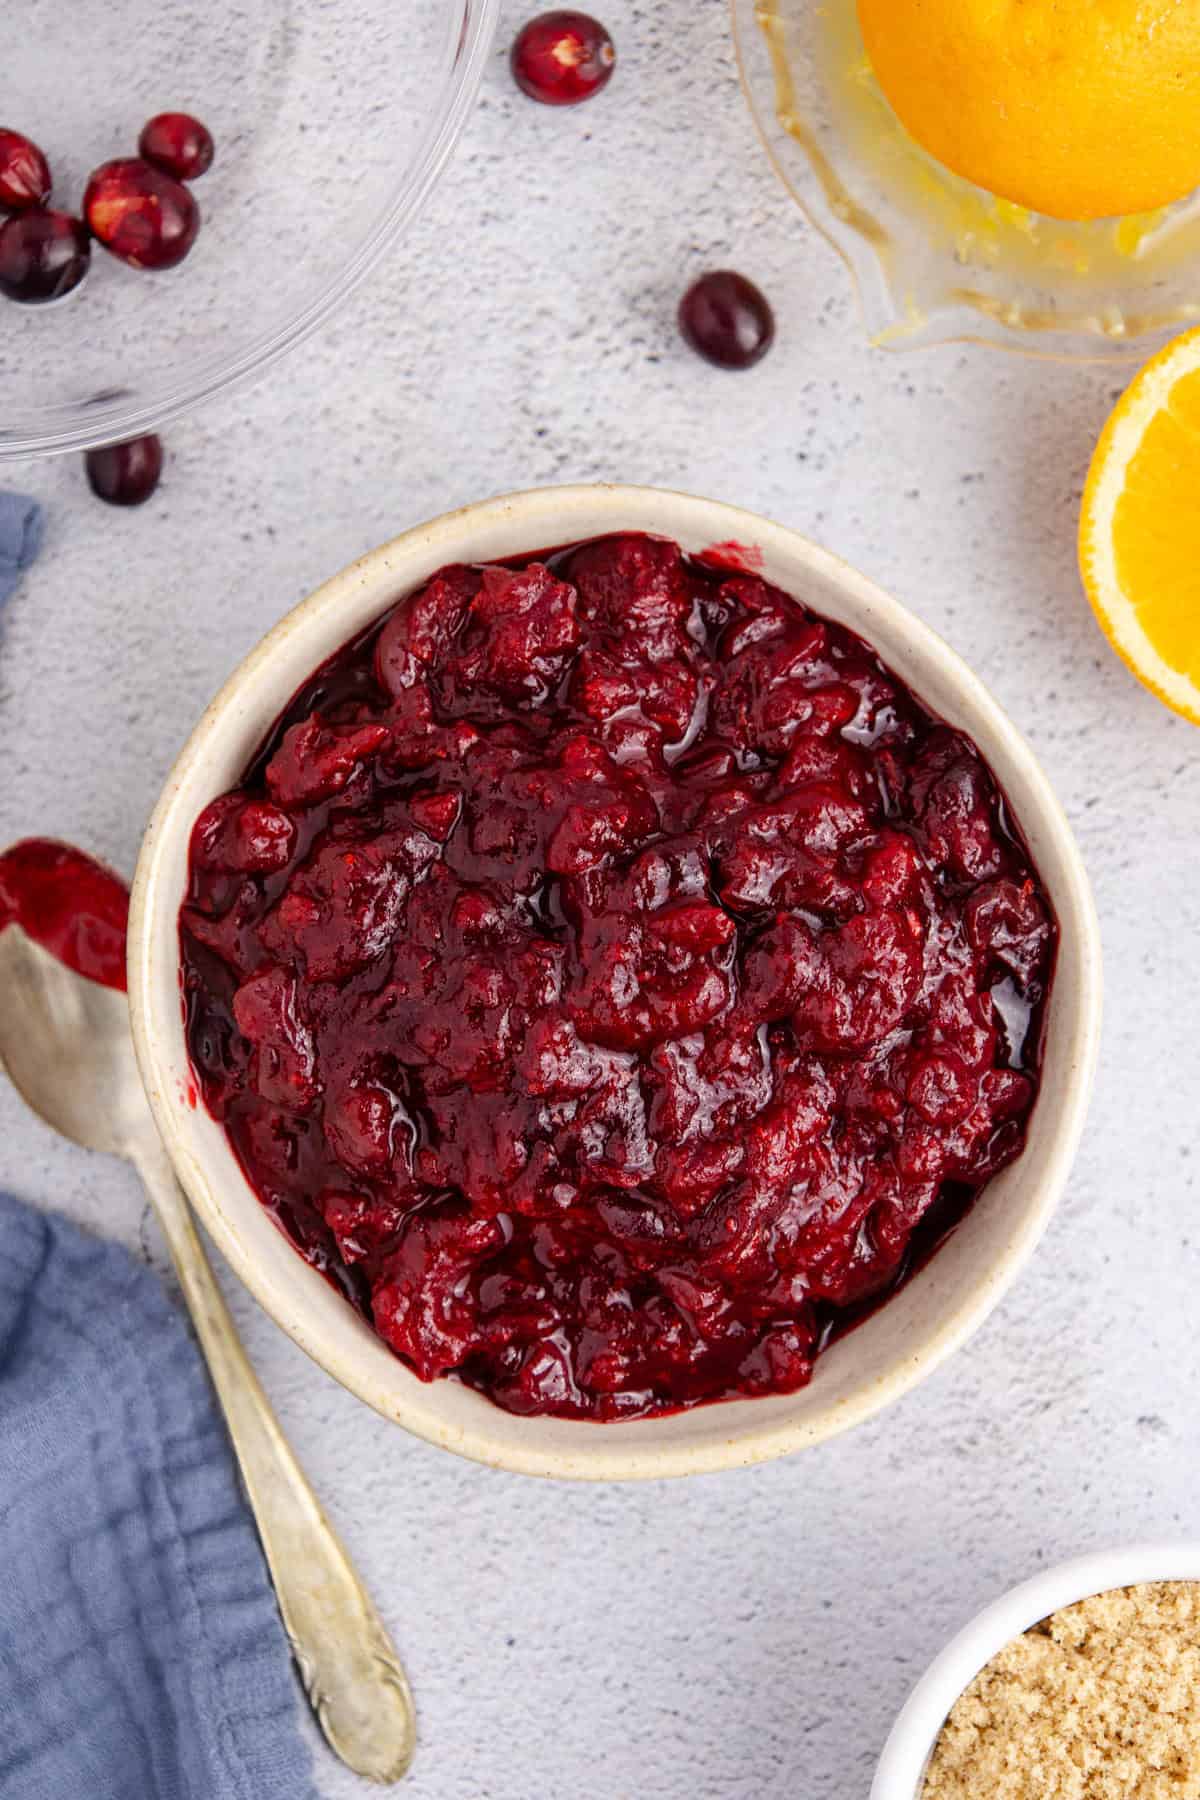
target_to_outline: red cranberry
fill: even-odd
[[[51,176],[46,157],[35,144],[21,133],[0,127],[0,209],[15,211],[44,206],[49,200],[51,192]]]
[[[84,215],[94,236],[114,255],[133,266],[146,269],[165,269],[177,265],[189,253],[199,228],[200,214],[192,195],[182,184],[141,158],[120,158],[101,165],[90,177],[84,197]]]
[[[573,104],[591,97],[609,82],[615,63],[615,49],[609,33],[595,19],[582,12],[564,9],[549,11],[531,20],[520,32],[512,49],[511,64],[514,78],[524,93],[542,103],[559,106]]]
[[[745,277],[731,270],[705,273],[688,289],[679,307],[679,327],[687,343],[707,361],[724,368],[743,369],[751,367],[765,355],[774,340],[774,318],[769,304],[759,289]]]
[[[127,507],[140,505],[150,497],[158,485],[163,465],[163,445],[158,435],[150,434],[121,443],[88,450],[85,459],[86,472],[92,491],[100,498],[110,504]]]
[[[211,166],[214,156],[214,144],[211,134],[203,123],[191,115],[180,112],[163,112],[150,119],[143,128],[138,144],[141,156],[156,167],[179,181],[193,180],[203,175]]]
[[[39,208],[19,213],[0,226],[0,292],[19,302],[34,304],[53,301],[71,292],[84,278],[90,263],[90,244],[87,230],[80,220],[60,211]]]

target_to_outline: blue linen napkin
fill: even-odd
[[[0,1798],[12,1800],[315,1800],[308,1755],[298,1730],[298,1690],[258,1540],[238,1485],[229,1447],[198,1352],[154,1275],[122,1251],[0,1193]],[[43,512],[34,500],[0,491],[0,605],[6,600],[43,543]]]
[[[0,491],[0,604],[7,600],[21,574],[36,558],[42,545],[44,526],[42,511],[37,502],[21,495]]]
[[[265,1566],[199,1354],[155,1275],[121,1249],[0,1195],[0,1796],[14,1800],[315,1800],[308,1754],[298,1729],[299,1694]]]

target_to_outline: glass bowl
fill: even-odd
[[[194,189],[204,220],[192,254],[174,270],[152,273],[129,268],[95,245],[89,276],[73,293],[47,307],[0,302],[0,460],[77,449],[146,432],[263,368],[324,321],[374,265],[426,197],[466,119],[490,46],[499,0],[320,0],[300,7],[290,0],[125,0],[116,8],[107,0],[11,0],[5,35],[5,125],[24,131],[46,151],[55,179],[54,205],[77,212],[90,169],[113,157],[135,155],[140,126],[158,110],[191,110],[206,122],[217,141],[216,161]]]
[[[1000,200],[950,172],[925,153],[900,123],[873,77],[859,30],[855,0],[732,0],[735,38],[745,91],[772,161],[804,213],[842,255],[856,282],[869,335],[881,347],[906,348],[960,339],[983,339],[1010,348],[1076,358],[1144,357],[1166,333],[1200,319],[1200,193],[1151,215],[1066,224]]]

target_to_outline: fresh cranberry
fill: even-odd
[[[1056,936],[1050,905],[991,773],[971,742],[933,717],[860,639],[754,575],[690,561],[675,543],[627,533],[501,567],[446,567],[326,662],[292,700],[235,791],[210,802],[194,826],[181,940],[188,1039],[198,1086],[257,1192],[312,1263],[338,1282],[421,1379],[453,1374],[513,1412],[608,1420],[804,1386],[825,1343],[897,1289],[1019,1148],[1035,1097]]]
[[[511,64],[514,78],[524,93],[542,103],[559,106],[574,104],[592,96],[609,82],[615,63],[615,47],[606,29],[586,13],[561,8],[538,16],[525,25],[512,45]]]
[[[702,357],[720,367],[740,370],[753,366],[767,353],[773,341],[775,328],[772,309],[761,291],[745,277],[733,271],[714,271],[701,276],[687,291],[679,306],[679,327],[686,341]]]
[[[206,126],[193,116],[180,112],[163,112],[150,119],[144,127],[138,141],[139,152],[144,159],[179,181],[195,180],[210,169],[214,156],[214,142]]]
[[[86,221],[96,239],[115,256],[136,267],[155,270],[173,267],[184,259],[194,243],[200,224],[200,213],[187,187],[141,158],[120,158],[101,165],[90,177],[83,202]]]
[[[158,484],[163,466],[163,446],[158,435],[149,434],[121,443],[94,448],[86,453],[85,462],[88,479],[93,492],[109,504],[128,507],[140,505],[152,495]]]
[[[38,304],[56,300],[72,291],[85,278],[90,262],[90,240],[83,222],[66,213],[48,209],[34,209],[16,214],[0,227],[0,292],[19,303]]]
[[[52,182],[48,163],[42,151],[27,137],[11,129],[0,128],[0,210],[18,211],[46,205],[50,198]]]

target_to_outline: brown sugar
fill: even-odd
[[[1064,1608],[1008,1644],[965,1689],[946,1720],[927,1772],[921,1800],[1200,1800],[1200,1582],[1164,1582],[1105,1592]]]

